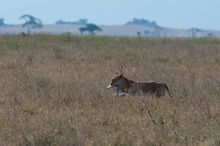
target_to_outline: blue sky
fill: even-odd
[[[41,19],[44,24],[53,24],[57,21],[61,19],[65,21],[76,21],[81,18],[86,18],[90,23],[94,23],[100,25],[122,25],[134,18],[143,18],[152,21],[156,21],[157,24],[164,27],[188,29],[192,27],[196,27],[202,29],[220,30],[220,0],[39,0],[35,1],[31,0],[1,0],[0,18],[4,18],[6,24],[21,24],[24,20],[17,19],[24,14],[29,14],[37,18]]]

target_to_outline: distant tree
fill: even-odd
[[[82,36],[84,32],[88,30],[87,29],[86,27],[82,27],[80,28],[79,29],[80,33]]]
[[[39,29],[43,27],[43,25],[40,19],[38,19],[30,15],[23,15],[18,19],[25,19],[25,23],[21,25],[23,26],[21,27],[27,27],[28,31],[27,30],[27,34],[30,34],[30,30],[32,29],[36,29],[39,28]]]
[[[189,36],[193,37],[192,38],[196,37],[196,36],[198,32],[202,32],[203,31],[197,28],[192,27],[192,28],[187,30]]]
[[[141,19],[133,18],[133,20],[126,23],[125,25],[139,25],[151,27],[156,28],[163,28],[159,26],[158,26],[155,21],[150,22],[149,20]]]
[[[80,33],[83,34],[83,32],[88,31],[89,34],[93,36],[99,31],[101,31],[103,30],[96,25],[91,23],[90,24],[86,24],[86,27],[83,27],[79,28]]]
[[[137,34],[139,37],[141,36],[141,32],[138,31]]]
[[[86,27],[88,32],[93,36],[99,31],[101,31],[103,30],[96,25],[91,23],[89,24],[87,24]]]
[[[6,25],[4,23],[4,19],[2,18],[0,18],[0,35],[1,33],[1,26],[2,26]]]
[[[72,24],[77,25],[86,25],[88,21],[87,19],[79,19],[78,21],[72,22]]]
[[[87,19],[80,19],[77,21],[72,22],[68,21],[64,21],[61,19],[55,22],[57,23],[54,24],[60,24],[58,25],[67,24],[80,25],[86,25],[88,21]]]
[[[3,18],[0,18],[0,26],[4,26],[5,25],[4,20]]]
[[[72,24],[72,22],[68,21],[64,21],[61,19],[59,20],[54,24],[60,24],[58,25],[67,24]]]

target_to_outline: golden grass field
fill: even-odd
[[[71,146],[75,145],[96,146],[103,146],[107,145],[118,146],[124,145],[129,146],[201,146],[220,145],[220,40],[203,38],[195,39],[167,39],[112,37],[81,37],[65,35],[41,35],[25,36],[20,35],[16,36],[0,36],[0,43],[0,145],[7,146],[49,146],[60,145]],[[169,86],[172,97],[166,96],[159,99],[154,97],[145,95],[139,96],[131,96],[123,98],[115,97],[113,89],[105,90],[115,72],[121,72],[129,79],[142,82],[151,80],[164,82]]]

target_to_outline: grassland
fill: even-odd
[[[197,39],[164,39],[112,37],[74,37],[67,35],[52,36],[48,35],[36,35],[32,36],[0,36],[0,43],[0,145],[28,145],[34,146],[67,145],[127,145],[165,146],[220,145],[220,40],[203,38]],[[114,96],[114,91],[106,88],[115,72],[121,72],[126,76],[136,81],[161,81],[166,83],[169,87],[173,97],[166,96],[160,99],[149,96],[131,96],[124,98],[118,98]]]

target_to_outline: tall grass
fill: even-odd
[[[78,37],[66,35],[53,36],[49,35],[35,35],[31,36],[0,36],[0,140],[0,145],[170,145],[220,145],[220,105],[220,40],[203,38],[197,39],[165,39],[113,37]],[[124,98],[114,97],[114,90],[105,90],[115,72],[119,72],[136,81],[161,81],[168,84],[173,98],[166,96],[160,99],[149,96],[132,96]]]

